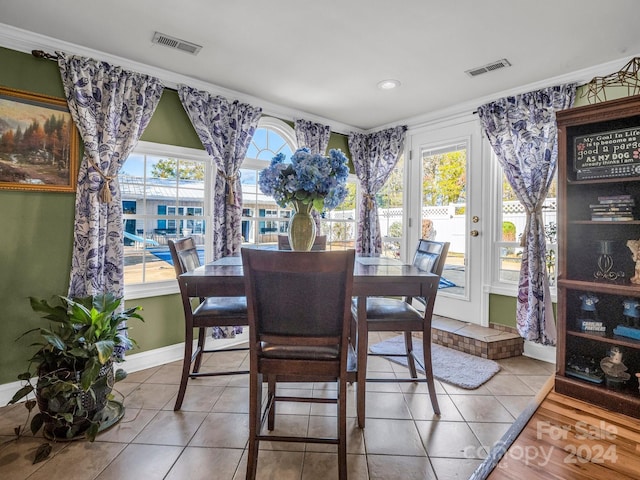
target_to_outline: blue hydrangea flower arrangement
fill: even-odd
[[[340,205],[347,196],[346,181],[349,174],[347,157],[338,149],[331,149],[328,156],[317,154],[311,154],[309,148],[300,148],[292,155],[290,164],[285,163],[285,155],[281,153],[275,156],[268,167],[259,173],[259,186],[262,193],[272,196],[278,205],[284,208],[290,203],[312,204],[315,209],[320,212],[333,209]]]

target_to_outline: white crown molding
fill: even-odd
[[[412,130],[428,126],[445,121],[460,122],[463,118],[473,114],[480,106],[504,97],[516,95],[552,86],[569,83],[575,83],[582,85],[589,82],[593,77],[608,75],[617,71],[633,58],[640,55],[639,54],[629,56],[559,76],[525,85],[461,103],[448,108],[413,117],[404,121],[379,127],[374,130],[385,129],[397,124],[405,124]]]
[[[129,70],[153,76],[161,80],[166,88],[177,89],[178,84],[183,84],[234,100],[261,107],[264,114],[286,120],[293,121],[298,118],[330,125],[332,132],[346,134],[354,131],[360,133],[364,130],[343,123],[328,119],[306,112],[293,109],[272,103],[260,98],[245,94],[168,70],[155,67],[128,59],[85,47],[4,24],[0,23],[0,46],[22,52],[29,53],[33,50],[42,50],[48,53],[53,53],[57,51],[103,60]]]

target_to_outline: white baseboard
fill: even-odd
[[[177,361],[182,360],[184,353],[184,343],[180,343],[135,354],[126,355],[126,361],[119,366],[130,373]],[[215,340],[209,337],[206,342],[206,349],[221,349],[235,346],[248,341],[248,329],[245,328],[243,333],[233,338]],[[0,384],[0,406],[4,406],[12,399],[14,394],[21,388],[23,382],[18,381],[5,384]]]
[[[532,358],[543,361],[549,363],[556,364],[556,347],[545,345],[540,344],[525,340],[524,343],[524,350],[523,355]]]

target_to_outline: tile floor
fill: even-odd
[[[58,478],[68,480],[189,479],[241,480],[245,478],[248,400],[248,376],[204,378],[191,381],[181,412],[172,411],[182,365],[176,362],[133,373],[115,387],[125,398],[126,415],[120,423],[99,435],[94,443],[84,442],[54,443],[50,458],[43,463],[32,464],[36,448],[44,441],[28,434],[16,441],[12,436],[13,428],[25,421],[26,411],[22,404],[0,408],[0,480],[34,480]],[[476,390],[466,390],[435,381],[442,414],[439,418],[433,414],[425,384],[401,383],[368,383],[366,428],[361,430],[356,427],[354,394],[349,396],[348,441],[349,480],[467,479],[481,462],[489,448],[499,439],[553,372],[554,365],[523,357],[498,360],[502,367],[500,373]],[[337,477],[336,453],[334,446],[261,443],[257,478],[280,480],[326,480]],[[296,431],[333,432],[335,409],[333,405],[292,404],[290,408],[280,408],[276,426]],[[405,369],[384,359],[374,357],[369,360],[369,370],[391,377]],[[310,389],[329,389],[325,384],[291,384],[301,395]],[[241,352],[226,355],[234,367],[249,360]],[[371,333],[370,345],[385,338]]]

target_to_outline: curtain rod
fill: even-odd
[[[48,53],[42,50],[32,50],[31,52],[34,57],[38,58],[42,58],[50,60],[57,60],[58,56],[57,55]]]

